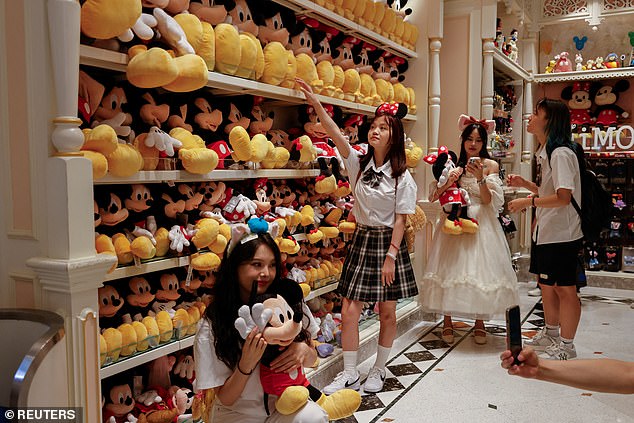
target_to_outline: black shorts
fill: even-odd
[[[577,283],[577,258],[579,250],[582,248],[582,239],[574,241],[536,245],[534,242],[531,248],[529,272],[538,275],[538,281],[542,284],[552,286],[575,286]]]

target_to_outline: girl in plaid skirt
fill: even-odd
[[[406,215],[415,213],[417,187],[406,167],[404,144],[404,133],[401,119],[407,112],[407,105],[395,103],[384,103],[378,107],[368,133],[368,149],[366,155],[352,149],[335,122],[331,119],[310,88],[302,79],[296,79],[309,105],[313,106],[322,124],[344,160],[355,199],[353,212],[357,225],[341,276],[338,289],[344,298],[342,309],[342,338],[344,369],[323,392],[329,395],[343,388],[360,389],[360,375],[357,369],[357,353],[359,345],[359,335],[358,320],[365,301],[378,302],[380,317],[380,331],[376,361],[364,385],[364,392],[378,392],[382,390],[386,372],[385,366],[396,332],[396,300],[417,295],[417,287],[404,236]]]

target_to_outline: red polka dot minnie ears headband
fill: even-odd
[[[496,124],[494,120],[487,120],[483,119],[479,120],[471,116],[465,115],[464,114],[460,116],[458,123],[458,127],[461,132],[465,130],[468,126],[473,124],[478,125],[484,127],[488,135],[491,135],[495,129]]]
[[[408,110],[407,105],[402,103],[392,102],[385,102],[378,106],[375,112],[375,116],[391,115],[397,118],[402,119],[407,114]]]
[[[273,239],[277,238],[280,232],[280,228],[277,222],[268,222],[262,217],[252,217],[246,224],[242,223],[232,225],[231,238],[227,250],[227,257],[230,254],[238,243],[243,244],[257,238],[259,234],[268,232]]]

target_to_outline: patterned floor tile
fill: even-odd
[[[451,346],[445,342],[441,340],[431,340],[429,341],[425,341],[419,342],[422,346],[429,350],[445,348],[447,348]]]
[[[361,404],[358,411],[364,411],[371,410],[379,408],[384,408],[385,406],[379,397],[375,394],[368,394],[361,397]]]
[[[405,388],[398,378],[394,377],[395,378],[389,377],[385,380],[383,389],[381,392],[404,390]]]
[[[414,374],[418,373],[422,373],[420,369],[412,363],[407,364],[401,364],[392,366],[388,365],[387,367],[391,373],[398,377],[398,376]]]
[[[435,355],[428,351],[419,351],[415,352],[407,352],[403,354],[407,357],[407,358],[413,362],[425,361],[430,360],[434,360],[437,358]]]

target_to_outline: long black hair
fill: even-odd
[[[561,101],[547,98],[541,98],[536,105],[536,111],[544,110],[547,121],[545,130],[547,138],[546,145],[545,145],[549,162],[553,151],[558,147],[563,146],[570,148],[577,153],[576,143],[572,142],[571,119],[570,112],[567,105]]]
[[[467,125],[461,134],[461,142],[460,153],[458,161],[457,166],[461,167],[465,167],[467,163],[467,155],[465,147],[465,143],[468,139],[474,129],[476,129],[482,141],[482,146],[480,151],[477,155],[481,158],[489,159],[491,158],[489,154],[487,149],[488,139],[488,135],[486,129],[483,125],[476,123],[471,124]]]
[[[244,243],[238,242],[230,254],[225,253],[219,269],[217,281],[213,288],[214,300],[206,309],[206,318],[209,319],[214,336],[214,343],[216,354],[220,360],[233,370],[240,359],[243,340],[233,325],[238,315],[238,309],[244,304],[240,297],[238,277],[238,270],[239,266],[252,260],[261,244],[268,246],[273,253],[275,258],[276,273],[273,284],[280,280],[282,276],[282,263],[280,251],[277,245],[268,233],[260,233],[256,238]]]
[[[407,106],[403,104],[399,104],[399,111],[396,116],[386,112],[377,110],[373,122],[378,118],[384,116],[390,130],[390,146],[385,159],[390,161],[392,172],[392,177],[396,179],[404,173],[407,168],[405,150],[405,135],[403,125],[400,116],[404,116],[407,112]],[[360,168],[362,172],[374,156],[374,149],[369,143],[367,153],[360,158]],[[368,126],[368,131],[371,126]]]

